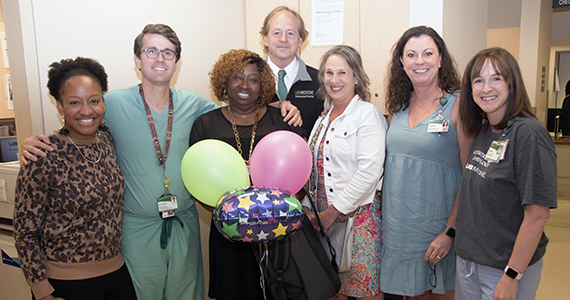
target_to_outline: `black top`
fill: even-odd
[[[300,110],[301,115],[303,122],[302,128],[303,128],[310,134],[314,124],[324,109],[324,100],[315,96],[319,87],[318,78],[318,70],[306,65],[306,69],[312,81],[305,81],[299,80],[292,85],[287,96],[287,99]],[[277,93],[271,101],[274,102],[279,100]]]
[[[201,115],[194,123],[190,135],[190,146],[199,141],[206,139],[217,139],[225,142],[237,149],[237,145],[235,140],[235,136],[230,121],[225,118],[220,108]],[[254,147],[264,137],[271,132],[279,130],[286,130],[295,132],[304,138],[308,138],[308,133],[303,128],[297,127],[293,127],[284,122],[279,109],[271,106],[267,106],[267,112],[259,119],[254,143]],[[242,150],[242,155],[244,159],[248,159],[251,136],[253,125],[244,126],[240,125],[236,125],[241,142]]]
[[[253,250],[259,244],[230,242],[222,236],[212,222],[210,230],[209,253],[210,278],[208,296],[217,300],[233,300],[237,299],[264,300],[263,293],[259,283],[261,275]],[[236,148],[235,136],[231,124],[224,116],[220,108],[202,115],[194,122],[190,137],[190,146],[203,139],[215,139],[223,141]],[[266,113],[259,119],[254,146],[266,135],[276,130],[287,130],[295,132],[306,138],[306,132],[300,127],[292,127],[285,123],[278,109],[268,105]],[[248,126],[236,125],[240,137],[242,148],[242,158],[248,159],[251,137],[252,125]],[[272,299],[269,292],[266,299]]]

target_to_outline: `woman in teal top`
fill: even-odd
[[[380,283],[381,290],[386,293],[404,295],[409,299],[453,299],[455,284],[455,255],[453,249],[453,241],[457,196],[464,162],[471,143],[464,135],[458,117],[458,89],[460,81],[451,58],[441,37],[432,28],[421,26],[408,29],[393,48],[387,96],[387,108],[390,114],[386,140],[387,150],[383,195],[383,250]]]

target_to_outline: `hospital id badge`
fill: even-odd
[[[175,215],[175,211],[178,207],[177,201],[177,197],[175,195],[169,194],[165,194],[158,198],[158,209],[160,217],[164,219],[167,218],[172,217]]]
[[[501,141],[493,141],[488,150],[485,157],[486,160],[491,163],[497,163],[504,158],[504,156],[508,143],[509,140],[503,140]]]
[[[427,132],[440,132],[438,133],[444,132],[448,132],[449,126],[449,120],[445,119],[438,119],[440,118],[436,119],[429,120]]]

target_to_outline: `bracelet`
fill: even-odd
[[[291,104],[292,103],[288,100],[279,100],[277,108],[278,108],[280,109],[283,102],[287,102]]]

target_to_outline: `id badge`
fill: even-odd
[[[176,196],[171,194],[166,194],[168,195],[162,195],[162,196],[158,198],[158,209],[160,217],[164,219],[167,218],[172,217],[175,215],[175,211],[178,207],[177,201],[177,197]]]
[[[485,159],[489,162],[493,163],[497,163],[504,158],[504,154],[505,154],[508,143],[509,140],[503,140],[501,141],[493,141],[488,150],[486,154]]]
[[[444,132],[448,132],[449,126],[449,120],[445,119],[431,119],[433,120],[429,120],[427,132],[440,132],[438,133]]]

